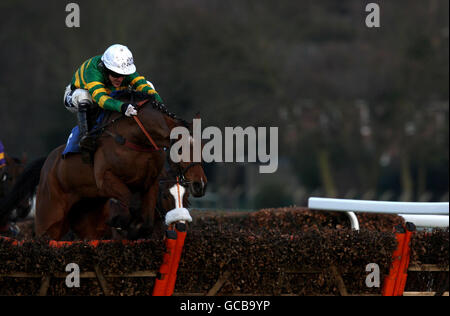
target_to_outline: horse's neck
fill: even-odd
[[[165,119],[166,115],[150,106],[147,106],[143,108],[142,107],[139,117],[140,120],[148,132],[161,140],[169,141],[170,133],[171,128],[170,127]],[[135,126],[138,127],[138,124],[134,123]],[[139,133],[142,134],[142,130],[141,132],[139,128]]]
[[[141,121],[148,130],[148,132],[154,131],[161,139],[161,140],[165,139],[170,141],[170,131],[174,128],[180,126],[184,126],[180,121],[161,111],[155,108],[151,104],[147,104],[139,111],[142,111],[139,117]],[[122,120],[122,122],[117,122],[124,135],[124,136],[129,135],[130,136],[143,133],[139,128],[137,123],[134,122],[134,120]],[[114,121],[119,119],[122,114],[113,112],[109,114],[109,119],[108,117],[105,124],[109,124]],[[131,101],[131,99],[121,100],[126,103]],[[137,99],[138,102],[143,100]],[[122,128],[123,125],[126,128]]]
[[[166,114],[163,114],[164,119],[169,129],[170,130],[171,130],[176,127],[181,125],[177,122],[177,121]]]
[[[125,103],[137,103],[142,102],[148,100],[148,96],[142,93],[134,91],[124,95],[123,97],[119,98],[119,100]],[[145,105],[145,109],[149,109],[150,108],[157,112],[159,112],[163,117],[170,131],[173,128],[181,125],[178,120],[175,119],[171,117],[171,116],[164,112],[155,108],[149,104],[147,102],[147,105]]]

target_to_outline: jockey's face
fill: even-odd
[[[112,84],[115,88],[119,88],[121,85],[125,77],[126,76],[118,77],[114,77],[110,74],[109,73],[109,78]]]

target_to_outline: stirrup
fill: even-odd
[[[95,152],[96,148],[96,141],[92,136],[88,135],[83,135],[80,140],[79,145],[81,149],[90,152],[88,153],[92,153]]]

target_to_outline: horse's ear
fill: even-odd
[[[24,151],[22,154],[22,156],[21,163],[23,164],[27,164],[26,163],[28,159],[27,155]]]
[[[197,119],[198,119],[202,118],[200,116],[200,112],[197,112],[195,115],[196,120]]]

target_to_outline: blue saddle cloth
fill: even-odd
[[[80,134],[78,126],[77,126],[72,129],[72,130],[71,134],[70,134],[66,144],[66,147],[62,154],[63,156],[70,153],[79,153],[82,151],[79,147]],[[118,98],[129,93],[127,90],[115,90],[117,91],[113,91],[108,95],[113,98]],[[100,125],[106,114],[106,112],[110,112],[105,110],[101,110],[101,111],[97,118],[96,123],[93,128],[94,129]]]
[[[62,154],[64,156],[70,153],[80,153],[81,151],[80,146],[79,148],[80,134],[79,128],[80,127],[76,126],[72,129],[72,131],[68,138],[65,149]],[[93,129],[100,125],[105,115],[105,111],[103,109],[98,116],[96,120],[96,124],[94,125]]]

